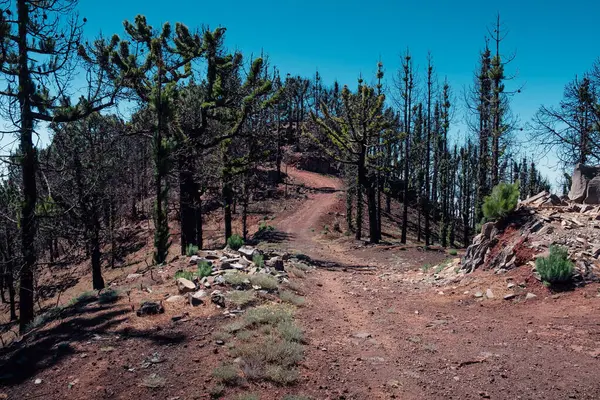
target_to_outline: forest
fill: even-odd
[[[222,245],[234,234],[248,238],[248,206],[266,193],[266,174],[277,182],[284,182],[286,153],[323,155],[345,181],[346,233],[374,244],[382,242],[382,219],[394,209],[400,210],[401,243],[412,241],[445,247],[467,246],[484,220],[482,203],[500,182],[519,183],[522,199],[551,188],[551,182],[540,174],[534,158],[519,145],[525,137],[545,151],[556,151],[566,169],[576,163],[597,163],[600,156],[600,62],[566,84],[563,100],[557,105],[542,105],[533,121],[519,121],[510,99],[520,91],[518,80],[507,69],[519,60],[502,57],[504,32],[500,17],[492,24],[478,54],[473,54],[473,78],[470,88],[454,87],[435,66],[433,54],[425,60],[414,60],[409,49],[401,49],[401,69],[387,72],[384,63],[373,59],[376,76],[357,76],[356,83],[324,82],[316,68],[313,76],[293,76],[277,68],[276,61],[265,53],[257,57],[228,50],[226,28],[188,27],[180,23],[151,26],[142,14],[123,23],[124,31],[111,36],[83,37],[86,18],[78,18],[76,0],[0,0],[0,104],[3,136],[15,144],[1,157],[0,196],[0,296],[10,306],[11,320],[18,320],[22,334],[34,318],[39,273],[46,268],[67,266],[83,254],[90,264],[93,290],[104,289],[103,269],[117,266],[124,253],[117,239],[120,228],[138,220],[152,220],[154,235],[154,265],[167,263],[170,249],[185,255],[188,246],[204,247],[203,221],[208,212],[222,213]],[[458,120],[456,109],[465,109],[469,132],[460,137],[449,137],[451,125]],[[175,221],[180,230],[180,242],[173,243],[170,221]],[[50,135],[48,146],[37,145],[40,134]],[[564,195],[570,186],[568,175],[558,191]],[[232,219],[242,220],[242,231],[234,232]]]

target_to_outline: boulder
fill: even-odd
[[[600,204],[600,175],[592,179],[588,182],[587,189],[586,197],[584,201],[585,204]]]
[[[206,292],[202,290],[200,290],[194,293],[189,293],[188,296],[189,301],[190,305],[194,306],[198,306],[202,304],[203,304],[203,298],[207,296]]]
[[[196,291],[196,284],[191,281],[187,279],[183,278],[178,278],[176,282],[179,290],[180,294],[183,294]]]
[[[587,166],[581,163],[576,165],[572,178],[572,185],[568,196],[571,201],[578,203],[584,202],[588,196],[588,188],[589,182],[595,178],[600,176],[600,167]],[[597,186],[592,189],[592,195],[596,193]],[[599,202],[594,203],[586,202],[588,204],[598,204]]]
[[[149,315],[154,315],[162,313],[164,313],[164,308],[161,303],[151,302],[144,302],[141,306],[136,313],[138,317]]]
[[[249,259],[252,259],[254,255],[254,254],[258,253],[258,250],[251,246],[245,245],[241,247],[238,250],[239,253],[245,256]]]

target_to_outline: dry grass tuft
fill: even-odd
[[[303,305],[305,301],[304,297],[296,295],[290,291],[284,291],[286,290],[279,292],[279,296],[282,301],[298,306],[302,306]]]

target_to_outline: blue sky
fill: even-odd
[[[564,85],[576,75],[585,72],[599,55],[598,48],[597,16],[600,12],[600,3],[590,0],[556,1],[529,0],[494,2],[470,1],[398,1],[264,0],[197,1],[109,0],[100,1],[80,0],[79,12],[89,20],[85,28],[86,36],[92,38],[102,31],[103,35],[122,34],[122,21],[144,13],[151,24],[158,26],[167,21],[184,23],[190,27],[223,26],[227,28],[227,44],[230,49],[257,54],[264,50],[283,73],[312,76],[317,68],[327,84],[337,79],[340,83],[354,85],[360,72],[367,78],[373,77],[379,57],[383,62],[389,80],[399,66],[399,55],[409,46],[416,64],[423,73],[428,51],[432,54],[439,78],[448,77],[457,101],[453,126],[455,134],[465,135],[462,100],[463,88],[470,84],[487,30],[499,11],[509,33],[503,45],[504,55],[515,54],[516,58],[507,68],[507,74],[516,74],[515,80],[506,84],[508,90],[525,84],[523,92],[514,98],[512,107],[523,123],[528,121],[541,103],[554,104],[560,100]],[[555,163],[551,157],[541,161],[542,166]],[[530,155],[536,153],[535,146],[529,146],[526,151]]]

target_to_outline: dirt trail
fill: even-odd
[[[577,295],[570,293],[528,301],[508,302],[499,298],[482,301],[473,297],[476,288],[484,288],[491,283],[487,275],[468,284],[437,288],[419,278],[418,268],[427,262],[439,262],[440,255],[428,255],[416,250],[390,252],[383,261],[381,250],[369,248],[361,252],[340,247],[319,238],[319,219],[332,210],[339,199],[337,193],[316,192],[290,215],[278,222],[278,228],[290,234],[290,246],[314,258],[339,264],[338,268],[320,268],[306,280],[307,304],[298,314],[309,340],[303,371],[304,379],[297,389],[298,393],[310,394],[317,399],[474,399],[487,398],[502,399],[599,398],[600,389],[597,359],[600,354],[600,320],[597,316],[600,309],[593,287]],[[292,169],[290,176],[308,186],[340,188],[341,184],[337,179]],[[369,268],[356,268],[351,265],[373,266]]]

